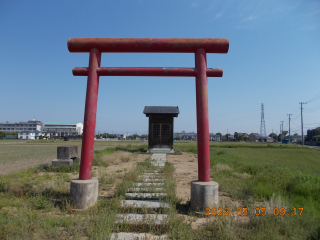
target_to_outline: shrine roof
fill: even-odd
[[[143,113],[146,114],[171,114],[178,115],[180,113],[179,110],[178,106],[145,106]]]

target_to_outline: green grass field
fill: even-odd
[[[169,228],[169,236],[175,239],[320,239],[320,151],[295,145],[266,144],[258,143],[210,143],[210,154],[211,178],[219,183],[219,190],[235,201],[241,202],[251,213],[255,213],[255,208],[266,208],[267,212],[265,216],[249,215],[249,223],[241,224],[230,217],[217,217],[215,221],[210,223],[200,230],[192,231],[190,223],[186,223],[173,212],[173,228]],[[119,198],[117,194],[112,199],[100,199],[97,205],[88,211],[78,212],[71,212],[72,207],[68,201],[70,181],[70,173],[77,173],[78,168],[63,169],[59,172],[53,172],[49,166],[34,168],[6,175],[0,175],[0,239],[53,239],[57,238],[68,239],[77,239],[83,237],[90,239],[105,239],[107,235],[113,228],[114,217],[118,210],[117,205]],[[55,153],[57,145],[80,145],[81,141],[73,141],[65,142],[31,141],[26,144],[16,144],[9,142],[0,146],[0,161],[17,161],[28,153],[31,158],[42,158],[48,154]],[[111,147],[132,152],[146,151],[148,143],[132,142],[96,142],[95,146],[101,149]],[[95,151],[94,164],[107,172],[108,164],[103,162],[103,154],[114,154],[114,149]],[[174,142],[175,151],[197,153],[196,142]],[[109,188],[118,176],[106,176],[100,177],[101,188]],[[123,191],[123,184],[129,184],[131,175],[135,171],[125,174],[130,178],[118,186],[118,193]],[[272,212],[275,208],[279,209],[284,208],[286,212],[277,212],[277,216]],[[177,210],[182,208],[176,198],[175,202]],[[298,209],[295,216],[293,208]]]

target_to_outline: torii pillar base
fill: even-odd
[[[191,211],[197,212],[201,212],[206,211],[207,208],[211,208],[215,207],[219,200],[219,185],[217,182],[213,181],[207,182],[202,182],[197,180],[191,182],[191,198],[190,203]]]
[[[87,209],[96,204],[98,199],[98,193],[99,183],[98,179],[94,178],[87,180],[73,180],[71,181],[70,190],[71,203],[75,209]]]

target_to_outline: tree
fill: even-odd
[[[295,132],[294,136],[298,136],[297,132],[296,134]]]
[[[228,141],[230,134],[226,134],[227,141]]]
[[[235,132],[234,135],[234,139],[237,140],[238,140],[239,136],[237,132]]]
[[[222,134],[219,132],[217,133],[216,134],[216,135],[220,135],[221,138]]]
[[[275,140],[277,141],[278,137],[275,133],[271,133],[270,135],[269,133],[269,137],[271,137]]]
[[[283,135],[286,136],[286,134],[289,132],[287,131],[282,131]]]
[[[5,133],[1,131],[0,132],[0,139],[3,139],[5,135]]]

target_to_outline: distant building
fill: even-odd
[[[44,124],[43,131],[46,135],[54,136],[61,135],[59,136],[74,135],[81,135],[83,132],[83,125],[82,123],[74,122],[49,122]]]
[[[209,133],[209,140],[212,141],[222,141],[220,139],[220,135],[216,135],[211,133]]]
[[[320,127],[317,128],[313,129],[311,129],[307,130],[307,136],[306,140],[309,141],[313,141],[315,136],[319,135],[320,133]]]
[[[227,136],[226,135],[222,135],[221,137],[221,141],[227,141]]]
[[[249,136],[250,141],[253,142],[258,142],[259,140],[259,138],[261,138],[260,134],[256,133],[251,133]]]
[[[290,135],[290,136],[291,141],[289,142],[302,142],[302,139],[301,135]],[[285,135],[283,139],[288,140],[289,140],[289,135],[286,136]]]
[[[117,134],[117,138],[120,140],[124,139],[125,141],[127,137],[127,135],[123,134],[122,134]]]
[[[242,136],[243,137],[248,137],[250,136],[246,133],[238,133],[238,137]]]
[[[235,140],[234,135],[229,135],[227,138],[228,141],[232,141]]]
[[[41,130],[43,123],[34,119],[32,119],[27,122],[11,123],[8,122],[4,123],[0,123],[0,131],[4,132],[7,134],[9,134],[15,132],[21,132],[23,131],[28,132],[41,131]]]
[[[19,131],[18,134],[18,139],[25,140],[32,140],[39,139],[40,136],[43,135],[41,132],[36,130],[37,131]]]
[[[191,132],[181,131],[180,133],[176,132],[177,133],[173,133],[173,136],[177,138],[177,137],[181,139],[182,140],[196,140],[197,138],[197,133],[193,132]]]

